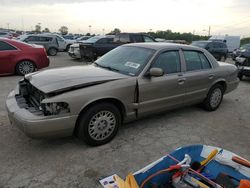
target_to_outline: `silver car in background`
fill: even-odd
[[[19,82],[16,89],[9,94],[6,103],[10,121],[15,124],[26,134],[31,137],[36,138],[63,136],[68,136],[74,133],[91,145],[100,145],[109,142],[116,134],[121,123],[130,121],[156,113],[192,104],[202,103],[205,109],[209,111],[213,111],[217,109],[222,101],[223,95],[237,88],[239,82],[236,66],[216,61],[210,53],[203,49],[196,47],[184,45],[161,43],[135,43],[121,46],[111,51],[100,58],[92,65],[86,66],[77,66],[47,70],[27,75]]]

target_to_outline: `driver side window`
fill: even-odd
[[[181,71],[181,65],[179,53],[178,51],[166,51],[168,52],[164,52],[158,56],[158,57],[152,66],[154,68],[160,68],[164,71],[164,75],[165,74],[177,73]]]

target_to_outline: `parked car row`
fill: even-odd
[[[86,59],[92,61],[103,55],[113,49],[123,44],[131,43],[148,42],[156,42],[156,40],[150,36],[140,33],[122,33],[115,35],[111,35],[97,36],[87,39],[89,40],[80,41],[76,44],[71,45],[69,52],[69,55],[73,58],[81,58]]]

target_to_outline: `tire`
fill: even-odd
[[[50,56],[56,56],[58,51],[56,48],[49,48],[48,53]]]
[[[65,51],[68,52],[70,48],[70,45],[67,45]]]
[[[102,145],[107,143],[113,139],[117,133],[119,128],[121,124],[121,114],[118,108],[114,105],[110,103],[100,103],[98,104],[93,106],[89,108],[89,109],[79,116],[79,119],[76,132],[77,136],[87,143],[88,144],[94,146]],[[103,136],[103,138],[100,137]]]
[[[243,78],[243,74],[242,73],[238,73],[238,78],[242,81]]]
[[[223,98],[224,90],[223,86],[219,84],[214,85],[211,89],[210,89],[206,98],[203,103],[203,105],[205,109],[205,110],[210,111],[214,111],[219,107],[221,103]]]
[[[221,62],[225,62],[226,60],[226,56],[221,56],[220,59]]]
[[[16,73],[19,75],[25,76],[23,75],[28,74],[34,72],[36,69],[36,67],[34,63],[28,60],[26,60],[19,62],[16,66]]]

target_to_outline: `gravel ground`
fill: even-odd
[[[106,145],[97,147],[90,147],[73,137],[51,140],[34,140],[27,137],[15,127],[11,126],[6,115],[5,106],[5,99],[7,95],[15,86],[17,82],[22,77],[14,76],[9,76],[5,77],[0,77],[0,164],[0,187],[79,187],[88,188],[99,187],[98,178],[106,176],[116,173],[122,177],[124,177],[130,172],[136,171],[167,153],[181,146],[192,144],[205,144],[222,147],[249,159],[250,153],[250,79],[242,81],[237,90],[225,96],[220,108],[214,112],[207,112],[196,106],[184,108],[160,114],[127,124],[123,126],[114,140]],[[50,67],[57,67],[75,65],[84,65],[84,63],[71,60],[64,52],[55,57],[51,57],[51,63]]]

